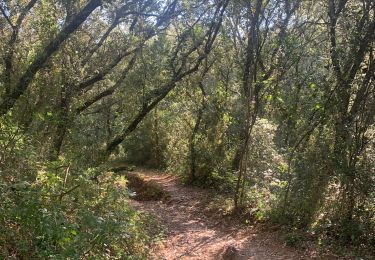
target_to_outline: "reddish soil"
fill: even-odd
[[[147,181],[154,181],[163,187],[169,194],[169,198],[162,201],[131,201],[131,205],[138,210],[154,215],[157,220],[165,227],[165,235],[164,239],[153,247],[151,254],[153,259],[249,259],[257,259],[262,260],[283,259],[287,260],[294,259],[324,259],[321,257],[314,257],[313,252],[301,252],[286,246],[279,238],[281,233],[261,230],[255,227],[233,223],[229,223],[217,217],[210,217],[206,209],[208,204],[212,197],[208,191],[193,187],[188,187],[180,184],[175,176],[147,171],[137,171],[138,174]],[[231,249],[236,252],[230,254]]]

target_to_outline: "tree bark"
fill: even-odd
[[[58,109],[58,122],[57,122],[55,135],[53,138],[52,142],[48,159],[51,161],[56,161],[58,158],[60,154],[63,143],[67,130],[69,122],[69,97],[70,99],[69,90],[69,86],[64,85],[62,89],[60,99],[60,103]]]

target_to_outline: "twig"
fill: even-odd
[[[80,184],[78,184],[76,185],[70,189],[66,191],[61,193],[61,194],[57,195],[55,195],[59,197],[59,201],[61,201],[64,196],[70,193],[82,185]]]
[[[70,165],[68,165],[66,169],[65,174],[63,186],[63,188],[65,188],[67,180],[68,174],[69,176]]]

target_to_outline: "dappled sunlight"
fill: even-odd
[[[261,232],[255,228],[244,225],[229,224],[224,224],[220,219],[216,219],[205,212],[205,208],[213,197],[208,192],[202,189],[180,185],[176,176],[150,171],[145,171],[141,170],[138,175],[148,181],[154,181],[164,188],[170,195],[168,199],[163,201],[130,201],[133,207],[146,213],[152,213],[165,228],[165,235],[164,239],[156,244],[153,249],[153,256],[158,259],[217,259],[221,257],[226,249],[231,246],[235,247],[238,251],[239,259],[308,259],[309,257],[301,252],[297,253],[292,250],[285,247],[282,242],[276,239],[274,234],[265,232]]]
[[[17,0],[0,0],[0,259],[204,259],[226,260],[247,259],[350,259],[373,260],[375,252],[375,0]]]

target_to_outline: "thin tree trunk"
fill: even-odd
[[[195,143],[196,145],[196,136],[199,130],[202,118],[203,112],[203,107],[201,107],[198,112],[197,118],[191,135],[190,140],[190,181],[193,182],[197,180],[196,163],[196,156],[197,158]]]
[[[51,147],[48,160],[53,161],[57,160],[60,154],[63,143],[67,130],[67,129],[69,122],[69,94],[68,92],[69,86],[64,85],[62,89],[61,94],[59,108],[59,115],[58,122],[56,126],[56,132],[54,137],[53,138]]]

